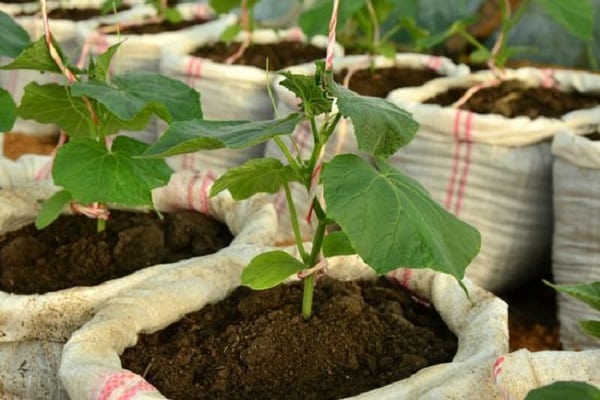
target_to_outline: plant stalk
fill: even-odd
[[[311,267],[317,263],[317,259],[321,251],[326,228],[326,215],[318,200],[315,198],[313,201],[313,207],[317,216],[319,221],[313,240],[313,246],[308,261],[308,266]],[[309,319],[312,314],[312,306],[314,294],[314,284],[315,274],[311,274],[304,278],[302,312],[304,319]]]

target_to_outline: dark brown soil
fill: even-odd
[[[122,357],[124,367],[144,376],[166,396],[174,400],[213,399],[336,399],[357,394],[407,377],[425,366],[451,361],[457,349],[457,341],[433,309],[413,300],[408,293],[382,279],[377,282],[345,283],[323,278],[317,286],[313,316],[305,322],[299,311],[302,296],[300,285],[278,287],[257,293],[241,286],[226,300],[188,315],[178,322],[154,334],[141,336],[137,345],[125,351]]]
[[[528,283],[518,288],[498,295],[509,305],[509,325],[510,339],[509,348],[511,352],[524,348],[530,351],[557,350],[562,348],[559,336],[559,325],[557,314],[556,291],[543,283],[541,279]],[[551,276],[545,279],[551,280]]]
[[[310,44],[294,41],[285,41],[281,42],[268,44],[259,44],[253,43],[247,48],[242,56],[233,63],[237,65],[244,65],[253,66],[267,70],[267,58],[268,60],[268,69],[272,71],[280,70],[287,67],[299,64],[310,62],[324,58],[326,54],[326,50]],[[211,59],[212,61],[222,63],[239,49],[241,43],[232,43],[216,42],[216,43],[196,48],[191,54],[193,56]]]
[[[175,23],[165,20],[154,22],[145,23],[137,25],[130,25],[123,27],[118,31],[122,34],[153,34],[165,32],[171,32],[176,31],[193,26],[202,24],[210,21],[210,19],[202,18],[197,18],[189,20],[183,20]]]
[[[483,114],[495,113],[510,118],[517,116],[527,116],[533,119],[539,117],[558,118],[571,111],[590,108],[600,104],[600,96],[584,94],[575,92],[565,92],[554,88],[526,87],[519,81],[502,81],[500,85],[484,88],[478,91],[460,108]],[[462,88],[454,88],[424,102],[428,104],[439,104],[443,106],[449,106],[461,98],[466,90]]]
[[[13,133],[3,133],[3,153],[4,157],[14,160],[25,154],[35,154],[46,155],[50,154],[58,143],[58,134],[45,136],[36,136]]]
[[[91,7],[87,8],[70,8],[66,7],[64,8],[60,7],[49,11],[48,13],[48,17],[54,19],[60,19],[74,21],[84,21],[96,17],[101,16],[102,14],[100,9]],[[117,11],[123,11],[129,9],[131,6],[123,5],[119,7],[118,6]],[[24,15],[34,15],[39,12],[33,12],[29,13],[18,14],[19,16]]]
[[[441,76],[434,71],[427,69],[420,69],[397,67],[390,67],[388,68],[362,69],[354,72],[350,78],[349,87],[352,90],[362,95],[385,98],[392,90],[399,88],[413,86],[419,86],[430,80]],[[334,76],[335,82],[343,82],[348,72],[345,68]]]
[[[106,224],[106,231],[100,234],[96,233],[96,221],[82,216],[62,216],[47,228],[39,231],[31,224],[0,237],[0,291],[27,294],[54,291],[75,286],[87,286],[96,285],[107,280],[123,276],[151,265],[174,262],[183,259],[213,253],[227,245],[233,238],[224,225],[200,213],[188,211],[164,214],[164,219],[160,219],[155,213],[131,212],[113,210]]]

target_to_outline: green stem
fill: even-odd
[[[101,218],[97,218],[97,232],[100,233],[104,232],[106,227],[106,220]]]
[[[284,182],[283,185],[286,197],[286,201],[288,205],[289,212],[296,243],[298,249],[301,257],[304,263],[307,264],[309,261],[309,256],[305,249],[303,245],[303,240],[300,232],[297,213],[291,192],[290,187],[288,182]]]
[[[303,291],[302,310],[302,314],[305,320],[307,320],[311,317],[312,313],[312,308],[314,292],[314,284],[315,276],[316,275],[312,274],[304,278],[303,283]]]
[[[273,139],[282,152],[288,163],[288,164],[294,171],[299,177],[303,177],[303,175],[298,164],[298,163],[291,154],[289,150],[281,138],[277,136],[276,135]]]
[[[314,237],[310,256],[307,263],[308,267],[314,266],[321,251],[326,228],[327,225],[325,213],[317,199],[313,199],[313,209],[319,221]],[[309,319],[312,314],[312,307],[314,292],[314,273],[304,278],[302,309],[302,314],[305,319]]]

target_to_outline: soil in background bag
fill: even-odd
[[[213,253],[231,243],[232,236],[225,225],[201,213],[189,211],[163,214],[163,220],[155,212],[138,212],[111,210],[110,218],[106,223],[106,230],[102,233],[96,232],[96,221],[80,215],[64,215],[43,230],[37,230],[33,224],[0,236],[0,291],[23,294],[44,293],[76,286],[93,286],[108,280],[124,276],[138,270],[152,265],[175,262],[184,259]]]
[[[234,62],[234,65],[240,65],[253,66],[262,69],[272,71],[277,71],[287,67],[314,61],[325,58],[326,50],[308,43],[296,41],[283,41],[281,42],[263,44],[257,43],[251,43],[249,47],[244,51],[243,55]],[[238,42],[224,43],[226,42],[218,42],[197,47],[190,53],[192,56],[206,58],[218,63],[224,63],[231,55],[235,54],[242,44]]]
[[[368,68],[358,70],[352,73],[349,82],[349,89],[362,95],[385,98],[393,90],[405,87],[419,86],[431,80],[441,76],[437,72],[425,68],[421,69],[406,67],[399,67],[395,66],[386,68]],[[343,69],[338,73],[334,74],[334,78],[338,83],[342,83],[348,73],[348,69]]]
[[[600,104],[600,96],[575,92],[562,91],[555,88],[527,87],[520,80],[501,81],[500,85],[484,88],[478,91],[459,108],[483,114],[488,114],[492,113],[502,115],[508,118],[519,116],[527,116],[533,119],[539,117],[558,118],[571,111],[595,107]],[[424,102],[428,104],[438,104],[444,106],[449,106],[461,98],[466,90],[462,88],[453,88]]]
[[[451,361],[457,349],[457,339],[447,328],[433,307],[417,301],[406,290],[393,286],[384,279],[364,282],[341,282],[321,277],[316,288],[313,316],[305,321],[300,312],[302,294],[301,285],[284,285],[263,291],[252,291],[245,287],[238,288],[224,301],[208,306],[153,334],[141,335],[137,345],[126,350],[122,356],[123,367],[144,376],[168,398],[175,400],[214,399],[253,399],[318,400],[337,399],[361,393],[407,377],[426,366]]]

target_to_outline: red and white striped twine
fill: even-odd
[[[327,48],[326,59],[326,71],[332,71],[333,67],[333,61],[336,39],[336,35],[337,17],[339,5],[339,0],[334,0],[333,8],[329,26],[329,31]]]

